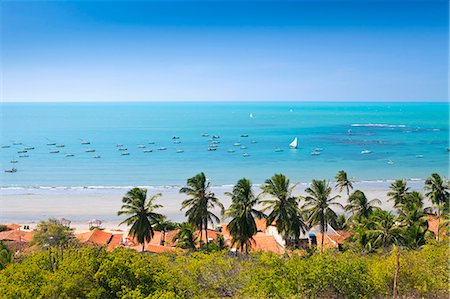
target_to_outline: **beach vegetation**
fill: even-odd
[[[368,218],[372,214],[374,210],[378,210],[380,208],[376,205],[381,205],[381,201],[379,199],[375,199],[369,200],[363,192],[359,190],[355,190],[348,198],[348,203],[345,207],[346,211],[352,214],[351,218],[354,219]]]
[[[147,195],[147,189],[139,188],[133,188],[126,193],[122,200],[123,205],[117,215],[127,215],[128,217],[120,223],[124,223],[130,226],[129,235],[136,238],[137,242],[142,245],[142,250],[143,252],[146,241],[147,243],[154,237],[154,226],[161,222],[164,216],[153,211],[163,206],[154,203],[157,198],[161,196],[161,194],[155,194],[149,197]]]
[[[347,173],[343,170],[340,170],[335,177],[336,181],[336,185],[335,188],[337,188],[341,193],[345,188],[347,195],[350,195],[350,190],[354,189],[353,188],[353,182],[350,178],[349,180]]]
[[[392,298],[396,268],[397,252],[393,251],[366,255],[351,251],[342,252],[330,251],[306,257],[295,254],[289,256],[257,252],[246,255],[230,255],[226,251],[202,252],[194,252],[187,254],[140,254],[133,250],[124,248],[118,248],[109,253],[102,248],[84,246],[80,248],[68,248],[65,258],[54,272],[46,267],[46,251],[38,251],[27,255],[0,271],[0,298],[221,298],[225,297],[232,298]],[[449,282],[447,262],[450,251],[446,243],[431,240],[419,250],[401,250],[398,256],[400,266],[397,275],[397,292],[399,297],[416,298],[449,298]]]
[[[332,189],[325,180],[313,180],[310,186],[304,191],[308,194],[305,198],[305,202],[306,202],[302,208],[308,216],[308,223],[310,226],[315,225],[319,225],[321,235],[321,253],[323,250],[324,236],[327,232],[328,225],[334,225],[337,218],[337,214],[332,207],[344,208],[340,203],[336,202],[336,199],[340,197],[339,195],[331,196]]]
[[[264,212],[269,211],[269,212],[266,218],[266,225],[268,226],[274,223],[277,229],[283,236],[285,241],[293,240],[294,247],[298,246],[300,234],[305,233],[307,226],[304,220],[303,214],[299,206],[300,198],[293,196],[292,193],[294,189],[298,184],[290,184],[290,180],[283,174],[276,174],[271,178],[266,180],[264,184],[260,187],[263,191],[261,195],[263,196],[268,195],[272,197],[272,199],[262,200],[261,202],[265,207],[262,211]]]
[[[186,210],[185,215],[188,221],[196,229],[200,231],[200,241],[203,241],[202,234],[205,230],[205,236],[206,244],[208,244],[208,224],[213,224],[220,221],[219,217],[212,212],[211,209],[220,208],[222,215],[224,211],[224,208],[220,201],[210,189],[210,183],[206,178],[205,174],[202,172],[188,179],[186,187],[181,188],[179,192],[188,195],[189,199],[183,200],[181,210]]]
[[[265,217],[264,213],[254,208],[259,202],[258,198],[254,195],[251,182],[247,179],[244,178],[239,180],[233,188],[233,192],[227,192],[226,195],[230,196],[232,200],[231,206],[225,211],[224,217],[231,218],[230,222],[228,223],[227,228],[232,238],[232,245],[236,245],[239,250],[248,254],[253,240],[253,236],[257,233],[257,228],[255,218],[260,219]]]

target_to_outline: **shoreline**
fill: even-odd
[[[54,191],[61,190],[61,191],[70,190],[128,190],[135,187],[144,188],[151,190],[163,190],[178,189],[182,188],[185,184],[171,184],[167,185],[89,185],[85,186],[81,185],[67,186],[59,185],[61,186],[53,186],[49,185],[45,186],[0,186],[0,196],[4,191],[23,190],[50,190]],[[363,185],[367,184],[367,186],[372,185],[370,184],[388,185],[397,179],[376,179],[374,180],[367,180],[353,181],[354,184],[359,184]],[[425,179],[421,178],[409,178],[405,180],[410,184],[424,184]],[[235,184],[220,184],[216,185],[212,185],[212,188],[222,188],[233,187]],[[310,182],[299,182],[298,186],[309,186]],[[252,183],[253,187],[258,187],[262,185],[262,183],[258,183],[253,185]],[[334,181],[328,181],[333,186],[336,182]]]
[[[52,217],[57,218],[65,218],[72,221],[71,227],[77,230],[88,230],[88,222],[93,219],[98,219],[103,221],[102,225],[105,229],[112,230],[120,229],[127,230],[126,225],[118,225],[123,219],[116,215],[122,204],[121,199],[131,186],[122,187],[102,188],[68,188],[62,187],[46,188],[0,189],[0,204],[2,208],[0,212],[0,223],[18,223],[35,227],[39,221]],[[179,186],[141,186],[149,189],[149,194],[161,193],[163,197],[157,198],[157,203],[164,205],[157,211],[173,221],[180,222],[185,221],[184,211],[180,211],[181,202],[186,198],[184,194],[179,194]],[[380,207],[387,210],[392,210],[392,202],[388,200],[387,192],[391,181],[373,181],[369,182],[354,182],[354,190],[362,190],[369,199],[378,198],[382,203]],[[231,204],[231,199],[224,193],[232,191],[233,185],[224,185],[220,186],[212,186],[211,189],[216,195],[226,208]],[[423,181],[408,181],[408,186],[413,190],[423,192]],[[301,183],[294,189],[293,196],[305,196],[304,191],[309,183]],[[338,202],[345,204],[348,196],[343,192]],[[256,196],[261,192],[259,185],[253,185]],[[334,189],[332,195],[340,194]],[[330,182],[330,186],[334,187],[334,183]],[[337,213],[343,213],[339,209]]]

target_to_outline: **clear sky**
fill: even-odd
[[[445,101],[448,97],[448,0],[332,1],[211,1],[102,1],[6,1],[1,2],[1,41],[2,85],[1,96],[3,101],[267,101]]]

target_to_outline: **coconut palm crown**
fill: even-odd
[[[142,250],[143,252],[146,241],[147,243],[154,237],[154,226],[163,219],[163,215],[154,212],[154,210],[163,206],[153,203],[162,194],[155,194],[148,198],[147,197],[147,189],[137,188],[133,188],[126,193],[122,200],[123,205],[117,215],[128,215],[130,216],[120,223],[124,223],[131,227],[129,231],[129,235],[136,238],[139,244],[142,244]]]
[[[270,195],[275,199],[260,201],[266,206],[263,211],[271,210],[268,216],[266,225],[268,226],[275,222],[277,229],[283,236],[286,241],[291,236],[298,240],[300,236],[300,232],[305,232],[306,228],[306,225],[303,221],[302,214],[299,208],[299,198],[293,196],[292,193],[293,189],[298,185],[296,184],[290,185],[290,181],[284,174],[276,174],[270,179],[266,180],[264,185],[260,187],[263,191],[261,195]]]
[[[331,197],[331,193],[332,189],[329,185],[325,180],[313,180],[309,188],[304,191],[309,195],[305,197],[305,204],[303,208],[308,215],[308,224],[312,226],[313,225],[319,225],[322,236],[321,243],[321,251],[323,251],[324,235],[327,231],[327,225],[334,223],[337,217],[336,213],[331,207],[338,207],[343,209],[343,206],[339,203],[335,202],[336,199],[341,197],[338,195]]]
[[[348,196],[350,194],[350,190],[353,189],[352,181],[348,178],[347,174],[344,170],[340,170],[335,177],[336,181],[336,185],[335,188],[336,188],[341,192],[345,189]]]
[[[255,217],[259,219],[265,217],[264,213],[253,208],[258,204],[258,198],[254,195],[251,182],[248,179],[244,178],[239,180],[234,187],[232,192],[227,192],[226,195],[230,196],[232,200],[232,204],[225,212],[224,217],[232,218],[227,227],[232,237],[232,245],[237,244],[238,248],[248,254],[250,248],[253,240],[253,236],[257,233],[257,228],[255,220]]]
[[[185,215],[193,226],[200,231],[200,240],[202,240],[202,231],[205,230],[206,242],[208,244],[208,232],[207,230],[208,224],[212,224],[215,222],[219,222],[219,217],[209,210],[220,207],[222,215],[224,210],[223,206],[216,197],[214,193],[210,191],[210,182],[207,182],[206,175],[202,172],[188,179],[187,182],[187,186],[180,189],[180,193],[188,194],[189,198],[183,201],[182,204],[181,210],[187,209]]]

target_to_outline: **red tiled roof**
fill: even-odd
[[[111,240],[113,236],[113,234],[104,231],[99,229],[94,229],[94,230],[76,235],[76,236],[81,243],[85,243],[87,242],[101,246],[107,245]]]
[[[445,230],[441,228],[439,230],[439,225],[445,220],[442,218],[440,218],[436,216],[430,215],[427,216],[428,226],[428,230],[434,233],[436,237],[438,234],[438,230],[441,237],[444,233],[445,235]]]
[[[278,254],[284,253],[282,249],[276,241],[274,237],[270,235],[267,235],[261,232],[259,232],[253,236],[254,241],[252,245],[251,251],[259,251],[272,252]]]
[[[10,230],[6,231],[0,232],[0,240],[5,241],[27,242],[28,242],[32,241],[34,233],[34,231],[29,231],[31,232],[26,231],[14,230]]]
[[[11,224],[10,224],[6,226],[7,230],[13,230],[20,229],[22,226],[18,224],[13,224],[15,223]]]
[[[210,239],[217,240],[217,236],[219,235],[223,235],[222,233],[216,230],[207,229],[208,235],[208,239]],[[201,232],[197,231],[194,233],[194,237],[197,239],[201,238],[200,237],[200,233]],[[202,233],[202,239],[206,244],[206,235],[204,230]]]
[[[108,245],[106,249],[107,251],[111,251],[116,248],[120,246],[121,246],[121,242],[122,240],[123,234],[113,234],[111,240]]]
[[[145,251],[156,253],[171,252],[178,251],[182,251],[182,249],[176,247],[168,246],[155,245],[151,244],[147,244],[145,247]],[[139,250],[140,251],[142,247],[140,246],[138,246]]]

